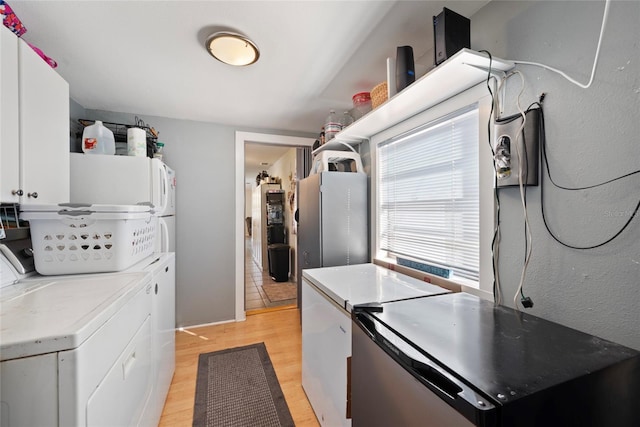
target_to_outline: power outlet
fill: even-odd
[[[494,129],[496,137],[493,147],[497,178],[497,187],[519,186],[519,175],[522,174],[523,184],[530,186],[538,186],[538,172],[540,139],[539,122],[540,118],[539,109],[531,109],[525,114],[526,122],[521,132],[523,117],[519,114],[503,118],[496,119]]]

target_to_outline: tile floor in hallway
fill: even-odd
[[[255,262],[252,255],[250,237],[247,237],[245,243],[245,310],[247,311],[286,306],[296,305],[296,298],[278,301],[271,301],[261,286],[265,284],[276,283],[287,283],[285,282],[275,282],[269,275],[268,271],[263,272]],[[288,283],[293,283],[295,286],[295,282],[290,279]]]

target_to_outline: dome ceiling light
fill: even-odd
[[[214,33],[208,37],[205,45],[209,53],[218,60],[224,63],[235,66],[244,66],[252,64],[256,62],[260,55],[259,51],[255,43],[243,35],[231,32],[223,31]]]

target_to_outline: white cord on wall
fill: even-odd
[[[521,89],[518,95],[516,104],[519,112],[522,117],[522,123],[517,133],[515,144],[519,167],[518,178],[521,202],[523,207],[523,212],[525,223],[525,234],[527,249],[525,255],[525,259],[521,273],[520,282],[513,299],[516,309],[520,310],[517,299],[523,287],[529,262],[531,257],[532,249],[532,239],[525,196],[525,184],[523,180],[524,169],[529,165],[524,165],[523,158],[519,141],[526,124],[526,115],[520,104],[520,98],[524,91],[525,87],[525,81],[523,75],[520,71],[514,71],[513,74],[518,74],[521,79]]]
[[[571,77],[564,72],[555,68],[539,63],[526,61],[512,60],[511,62],[518,64],[535,66],[543,68],[556,73],[560,75],[572,83],[584,89],[586,89],[590,87],[594,79],[600,52],[601,44],[603,37],[609,12],[610,0],[606,0],[598,43],[591,73],[588,83],[584,84],[581,83]]]

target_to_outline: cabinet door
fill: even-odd
[[[59,203],[69,201],[69,177],[70,173],[69,160],[69,89],[67,83],[23,41],[18,40],[19,91],[20,169],[20,183],[24,194],[20,203],[27,204]]]
[[[12,32],[0,24],[0,202],[15,203],[19,202],[19,197],[16,193],[19,189],[19,165],[18,100],[18,39]]]

